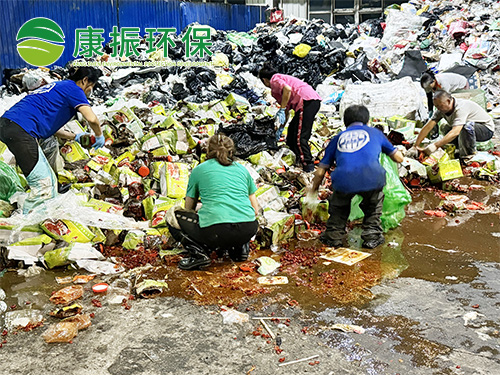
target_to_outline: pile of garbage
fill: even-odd
[[[34,226],[42,244],[50,240],[83,243],[102,243],[106,246],[120,245],[129,250],[142,246],[147,250],[159,251],[171,248],[164,214],[171,208],[182,203],[190,170],[204,160],[204,140],[219,131],[234,139],[238,156],[258,185],[257,197],[264,210],[261,227],[271,229],[263,244],[275,245],[294,236],[294,226],[303,237],[309,236],[302,229],[323,224],[327,217],[327,191],[322,191],[318,202],[304,201],[301,193],[312,177],[295,168],[294,154],[284,147],[279,148],[274,136],[276,107],[270,93],[255,75],[264,62],[271,62],[278,71],[303,79],[315,87],[324,99],[320,113],[317,117],[311,142],[312,152],[319,160],[329,139],[343,128],[335,103],[341,113],[349,104],[364,103],[370,110],[373,124],[384,130],[394,144],[403,150],[416,139],[418,128],[426,117],[425,94],[415,79],[427,68],[443,71],[450,68],[480,70],[476,77],[476,88],[484,84],[485,91],[473,90],[463,95],[491,109],[498,103],[498,25],[491,13],[500,12],[500,7],[481,1],[470,4],[458,1],[451,3],[414,1],[400,6],[391,6],[385,10],[385,19],[369,20],[357,26],[329,25],[319,20],[309,21],[292,18],[273,26],[262,24],[247,33],[213,31],[212,56],[185,58],[180,34],[175,41],[177,47],[169,49],[169,59],[188,61],[210,60],[213,65],[187,68],[181,66],[135,67],[128,68],[101,66],[103,74],[92,95],[93,109],[102,123],[107,145],[100,150],[86,149],[76,142],[61,142],[56,168],[60,184],[71,184],[72,204],[67,199],[38,210],[22,223]],[[406,159],[397,171],[386,162],[388,172],[400,177],[407,187],[414,188],[462,177],[463,170],[451,149],[438,151],[425,160]],[[67,76],[67,68],[57,67],[51,70],[43,68],[5,71],[6,85],[1,87],[0,114],[32,90]],[[23,200],[24,177],[14,170],[15,161],[4,145],[0,145],[0,165],[10,190],[2,191],[0,213],[7,218]],[[491,153],[479,153],[464,173],[494,181],[498,179],[499,163],[492,141],[479,147]],[[144,46],[139,46],[140,55],[127,58],[98,57],[94,62],[165,60],[161,50],[147,55]],[[393,185],[388,184],[387,193],[398,188],[393,201],[400,200],[393,213],[401,210],[411,199],[396,177]],[[114,216],[97,219],[93,216],[75,217],[74,210],[77,206]],[[84,131],[86,125],[74,119],[64,127],[75,134]],[[404,213],[396,215],[399,219],[384,221],[386,229],[395,227]],[[13,219],[3,222],[3,229],[12,230],[18,223]],[[37,257],[23,255],[13,259],[34,261]],[[46,264],[53,267],[65,262],[60,260]]]
[[[416,79],[428,67],[440,72],[451,69],[466,70],[477,88],[461,94],[486,107],[494,117],[500,118],[499,54],[500,4],[487,1],[413,1],[409,4],[388,7],[385,19],[367,21],[357,26],[329,25],[321,21],[289,19],[275,26],[259,25],[249,33],[213,32],[213,56],[185,58],[180,35],[168,56],[176,61],[210,60],[214,65],[189,68],[179,66],[137,67],[100,67],[104,74],[96,85],[90,102],[102,125],[106,146],[97,150],[84,148],[79,143],[58,141],[59,152],[53,164],[60,184],[70,186],[70,191],[44,203],[28,215],[17,213],[25,198],[26,181],[6,146],[0,143],[0,236],[0,270],[7,266],[43,264],[47,268],[74,265],[93,274],[116,275],[137,267],[161,263],[162,257],[174,256],[180,252],[167,229],[166,216],[170,208],[183,205],[190,171],[205,160],[206,142],[209,136],[222,132],[235,140],[237,162],[245,166],[258,186],[256,196],[263,211],[257,241],[264,247],[275,250],[291,239],[306,240],[317,238],[328,217],[328,182],[321,188],[317,198],[306,198],[303,191],[313,177],[295,166],[295,155],[274,137],[277,106],[269,91],[255,75],[265,62],[271,62],[278,71],[301,78],[315,87],[324,100],[314,126],[310,144],[316,160],[320,160],[330,138],[344,129],[340,115],[347,106],[354,103],[367,105],[372,116],[371,123],[384,131],[392,142],[404,151],[414,142],[427,113],[425,94]],[[411,200],[410,189],[433,185],[455,192],[463,190],[459,180],[464,174],[499,183],[500,157],[497,140],[479,145],[481,151],[464,166],[455,158],[453,147],[438,150],[427,158],[405,160],[399,167],[387,158],[381,160],[388,174],[382,220],[385,231],[396,227],[405,216],[404,208]],[[67,67],[5,70],[6,85],[0,87],[0,115],[29,92],[48,83],[67,78]],[[480,205],[444,195],[441,212],[459,209],[486,209]],[[87,126],[76,118],[65,125],[66,130],[81,134]],[[145,54],[145,47],[134,60],[164,60],[162,53]],[[354,199],[350,221],[362,217],[358,200]],[[104,56],[91,61],[131,60]]]

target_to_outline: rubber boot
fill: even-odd
[[[229,250],[229,255],[232,260],[236,262],[246,261],[248,258],[250,250],[250,246],[249,248],[250,243],[249,242],[242,245],[243,246],[238,246],[234,247]]]
[[[188,253],[188,256],[182,259],[179,263],[178,267],[183,270],[188,270],[199,269],[207,266],[211,264],[211,260],[208,255],[208,249],[194,241],[182,233],[183,239],[181,243],[184,247]]]
[[[363,248],[372,249],[376,248],[376,247],[385,243],[385,239],[383,235],[381,235],[379,236],[374,238],[366,239],[363,241],[362,246]]]

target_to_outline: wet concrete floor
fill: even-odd
[[[266,254],[283,263],[278,275],[287,275],[288,285],[264,286],[258,284],[255,268],[242,266],[226,260],[214,262],[206,271],[181,271],[176,268],[177,257],[169,257],[164,263],[144,271],[139,277],[163,279],[170,284],[165,296],[193,300],[196,304],[212,306],[225,305],[253,315],[272,315],[295,316],[303,325],[303,334],[316,335],[324,346],[341,351],[346,361],[359,365],[360,373],[374,374],[393,373],[498,373],[499,364],[500,342],[498,311],[500,304],[500,218],[499,214],[500,188],[481,182],[484,188],[468,191],[467,196],[492,208],[491,212],[471,211],[458,212],[443,218],[426,216],[423,211],[436,209],[441,199],[435,191],[413,191],[413,200],[400,227],[386,234],[386,243],[371,251],[371,256],[352,266],[335,263],[326,264],[319,256],[323,250],[317,241],[292,243],[287,252],[275,254],[268,250],[252,251],[251,260]],[[27,278],[8,271],[0,279],[0,287],[6,291],[6,304],[16,309],[33,308],[48,312],[48,298],[51,292],[61,287],[55,283],[55,276],[77,274],[75,270],[43,271],[41,275]],[[354,324],[366,328],[365,334],[344,333],[329,328],[336,323]],[[356,226],[348,235],[349,247],[360,249],[360,228]],[[282,321],[275,321],[272,329],[287,329]],[[463,183],[478,184],[475,180],[464,178]],[[98,276],[91,284],[107,278]]]

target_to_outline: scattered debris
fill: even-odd
[[[232,324],[237,323],[241,324],[249,321],[249,315],[245,313],[238,312],[237,310],[226,308],[228,307],[222,306],[221,309],[221,314],[223,318],[223,323],[226,324]]]
[[[319,357],[319,355],[314,355],[309,357],[296,360],[288,362],[285,362],[278,365],[280,367],[289,365],[301,362],[309,361],[311,360]]]
[[[328,327],[331,329],[336,330],[340,330],[344,332],[353,332],[358,334],[362,334],[365,333],[365,329],[361,327],[356,325],[342,324],[335,324]]]
[[[372,255],[372,254],[350,249],[344,248],[325,248],[326,251],[330,251],[326,254],[321,256],[321,258],[326,260],[333,261],[340,263],[346,264],[351,266],[368,257]]]
[[[258,320],[260,321],[260,322],[269,334],[273,340],[276,338],[275,334],[273,333],[267,324],[263,319]]]

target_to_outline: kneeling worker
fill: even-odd
[[[476,150],[476,142],[484,142],[490,140],[494,134],[495,126],[492,118],[483,108],[473,101],[455,98],[446,91],[437,91],[434,96],[434,104],[438,110],[423,128],[419,134],[415,143],[416,149],[430,155],[439,148],[449,143],[454,143],[457,147],[460,159],[465,159],[475,154]],[[424,148],[420,147],[420,144],[426,136],[439,122],[443,118],[449,123],[441,128],[445,136],[441,139]]]

